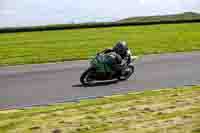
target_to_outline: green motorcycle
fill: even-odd
[[[123,68],[122,72],[118,73],[113,71],[112,70],[109,64],[105,63],[108,59],[105,54],[98,53],[96,56],[91,59],[90,63],[90,67],[84,72],[82,74],[80,78],[80,82],[84,85],[91,85],[96,81],[103,81],[117,79],[123,81],[121,80],[126,80],[135,72],[135,68],[133,64],[133,63],[137,58],[137,56],[132,56],[131,58],[131,62],[128,63],[128,59],[124,59],[122,65],[123,63]]]

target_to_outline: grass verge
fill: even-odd
[[[156,133],[161,132],[180,133],[199,133],[200,129],[200,86],[195,86],[192,87],[164,89],[157,91],[146,91],[139,93],[130,93],[123,95],[115,95],[103,98],[100,98],[92,100],[83,100],[78,103],[68,103],[51,105],[44,107],[33,107],[28,109],[24,109],[0,111],[0,132],[5,133],[13,132],[28,133],[63,133],[61,132],[70,133],[123,133],[130,133],[134,132],[141,133]]]
[[[200,50],[200,23],[196,23],[192,24],[165,24],[161,25],[141,26],[137,27],[133,26],[122,27],[100,28],[70,30],[54,31],[32,32],[0,34],[0,66],[23,64],[44,63],[51,62],[71,60],[88,59],[97,52],[111,46],[119,40],[125,40],[129,43],[129,47],[132,49],[135,54],[140,55],[158,53],[178,52],[189,51],[193,51]]]

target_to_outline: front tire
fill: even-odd
[[[131,75],[135,72],[135,67],[133,65],[129,65],[126,69],[127,70],[124,70],[128,72],[125,72],[125,74],[118,77],[118,79],[122,81],[127,80],[129,79]]]

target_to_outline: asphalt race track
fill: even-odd
[[[76,100],[84,98],[92,98],[100,96],[110,95],[116,93],[125,93],[131,91],[141,91],[145,89],[154,89],[170,87],[188,86],[195,85],[200,85],[200,52],[193,52],[191,53],[178,53],[174,54],[152,55],[144,56],[140,58],[135,62],[136,70],[136,76],[132,76],[129,81],[119,82],[111,82],[99,83],[93,86],[89,87],[84,87],[80,84],[79,79],[81,74],[88,66],[88,61],[75,61],[60,63],[41,64],[20,66],[0,67],[0,109],[15,108],[25,107],[35,105],[37,105]]]

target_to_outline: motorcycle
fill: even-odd
[[[103,59],[103,55],[99,53],[96,56],[91,59],[89,68],[85,71],[82,74],[80,78],[80,83],[81,81],[82,85],[91,85],[95,82],[93,81],[106,81],[111,80],[118,79],[119,81],[128,80],[133,73],[135,72],[135,68],[133,64],[133,63],[137,58],[137,56],[131,56],[131,61],[129,61],[129,63],[127,58],[123,59],[122,65],[123,67],[122,71],[120,73],[114,72],[111,70],[113,72],[109,73],[103,72],[98,72],[97,69],[99,66],[97,65],[99,61],[102,61]],[[106,66],[104,66],[100,68],[106,68]],[[106,64],[101,64],[104,65]],[[107,68],[109,69],[108,66]]]

